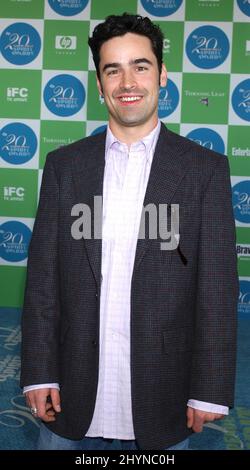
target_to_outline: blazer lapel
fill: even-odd
[[[157,142],[153,159],[147,187],[143,205],[145,208],[149,203],[157,205],[157,216],[158,214],[158,204],[170,204],[172,199],[188,168],[188,156],[185,158],[180,157],[187,151],[187,145],[183,149],[182,144],[175,134],[168,130],[162,122],[159,138]],[[139,265],[146,251],[150,247],[151,240],[147,237],[144,239],[138,239],[137,244],[134,267],[136,269]]]
[[[105,162],[105,150],[106,132],[98,135],[88,142],[86,142],[86,147],[80,151],[75,159],[72,159],[73,170],[73,174],[77,198],[77,203],[84,203],[90,208],[91,214],[91,239],[84,238],[88,258],[98,286],[100,287],[101,273],[101,260],[102,242],[101,238],[94,239],[94,197],[98,196],[102,198],[103,194],[103,182]],[[98,222],[101,229],[102,221],[101,219]],[[102,219],[102,210],[100,214]],[[83,156],[83,150],[85,154]]]

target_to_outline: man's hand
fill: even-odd
[[[187,410],[187,427],[193,429],[193,431],[197,433],[202,432],[203,428],[203,425],[207,422],[208,422],[223,418],[225,416],[222,414],[208,412],[188,407]]]
[[[44,421],[48,422],[55,421],[55,412],[61,412],[60,401],[60,397],[59,390],[52,388],[44,388],[42,389],[38,389],[30,391],[25,393],[26,401],[27,405],[31,408],[37,409],[37,412],[35,416],[40,418]],[[46,400],[49,396],[50,402]]]

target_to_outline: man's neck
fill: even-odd
[[[158,122],[158,117],[149,123],[139,126],[133,126],[129,127],[117,125],[118,124],[111,120],[109,122],[109,126],[113,134],[119,141],[128,145],[129,146],[134,143],[144,138],[157,126]]]

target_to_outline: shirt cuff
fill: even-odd
[[[60,390],[60,387],[58,383],[47,383],[45,384],[39,384],[27,386],[26,385],[23,389],[23,394],[24,394],[30,391],[39,389],[48,388],[55,388],[59,390]]]
[[[195,409],[208,412],[221,414],[228,415],[229,413],[229,408],[226,406],[219,405],[211,403],[191,399],[189,400],[188,401],[187,406],[189,406]]]

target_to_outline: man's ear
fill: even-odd
[[[103,96],[103,92],[102,85],[96,73],[96,77],[97,87],[100,95]]]
[[[164,63],[162,63],[162,68],[160,76],[160,85],[161,87],[165,87],[167,83],[167,71],[166,67]]]

